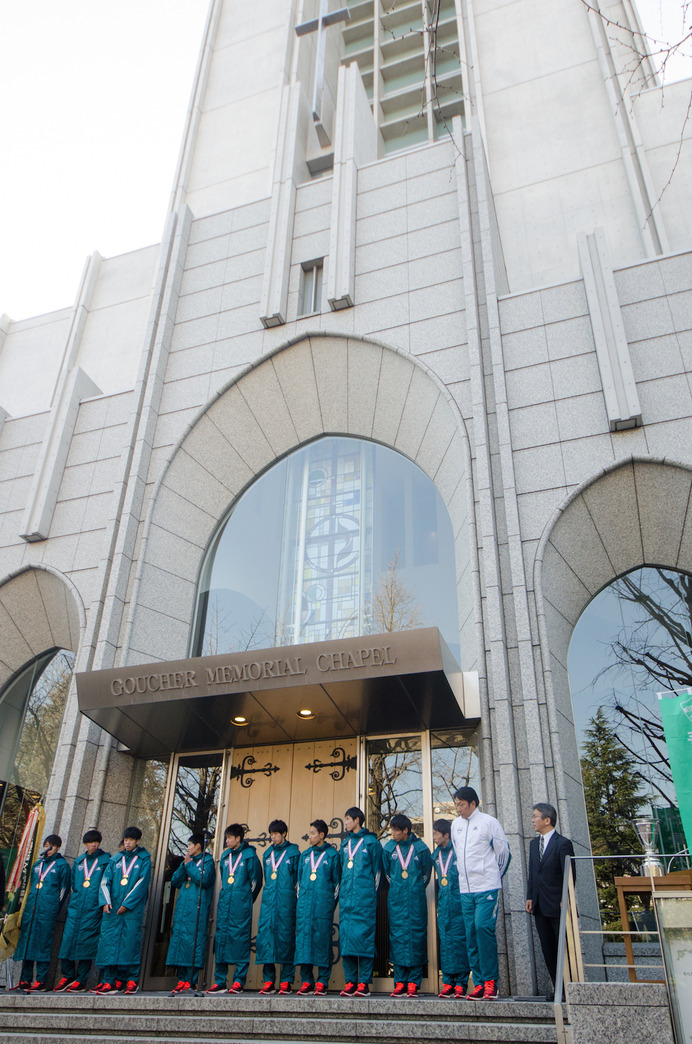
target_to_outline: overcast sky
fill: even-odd
[[[73,304],[85,258],[95,250],[108,257],[160,241],[209,0],[38,0],[5,0],[0,17],[4,51],[0,67],[0,126],[2,130],[2,158],[0,162],[0,310],[17,320]],[[646,11],[647,31],[661,39],[679,39],[682,34],[682,0],[638,0],[639,10]],[[690,74],[678,65],[670,70],[673,77]]]

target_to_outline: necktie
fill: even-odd
[[[542,860],[544,852],[545,844],[545,840],[543,835],[541,835],[539,841],[539,861]]]

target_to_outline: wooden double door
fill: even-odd
[[[350,739],[337,742],[311,742],[289,745],[248,748],[238,748],[234,751],[229,783],[227,809],[229,822],[239,822],[248,826],[247,840],[256,848],[260,860],[270,843],[268,825],[274,819],[282,819],[288,824],[288,838],[303,850],[307,845],[307,831],[312,820],[323,819],[329,826],[328,841],[338,846],[344,834],[344,812],[357,802],[357,740]],[[334,968],[329,988],[340,988],[343,984],[339,947],[337,906],[332,938]],[[254,955],[248,978],[248,987],[253,990],[261,985],[261,967],[254,964]],[[253,951],[261,900],[261,894],[255,905],[253,916]]]
[[[174,974],[165,965],[177,893],[171,886],[171,879],[184,854],[190,833],[205,830],[213,837],[208,849],[217,861],[223,849],[223,831],[229,823],[240,823],[246,828],[246,839],[256,850],[260,860],[271,843],[268,826],[273,819],[282,819],[288,824],[288,838],[303,850],[307,845],[307,830],[312,820],[324,819],[329,827],[328,840],[338,846],[344,834],[344,811],[359,801],[358,739],[279,745],[237,747],[232,750],[174,756],[169,767],[161,830],[145,940],[144,989],[157,990],[168,989],[175,984]],[[254,944],[261,903],[261,892],[253,911],[252,952],[247,987],[254,990],[260,987],[262,970],[254,963]],[[338,907],[332,938],[334,966],[330,988],[335,989],[343,985],[339,946]],[[215,925],[216,900],[220,886],[218,879],[210,924],[206,982],[210,981],[213,958],[211,942]]]

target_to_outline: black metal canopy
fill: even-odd
[[[347,737],[367,733],[445,729],[476,725],[480,715],[476,675],[462,673],[435,627],[366,637],[139,665],[78,674],[76,680],[80,710],[137,756],[156,756],[173,752]]]

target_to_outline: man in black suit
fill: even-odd
[[[574,856],[573,843],[555,830],[557,811],[551,804],[539,803],[533,806],[532,825],[538,836],[530,841],[526,911],[533,914],[545,962],[554,987],[557,967],[558,939],[565,859],[567,855]]]

